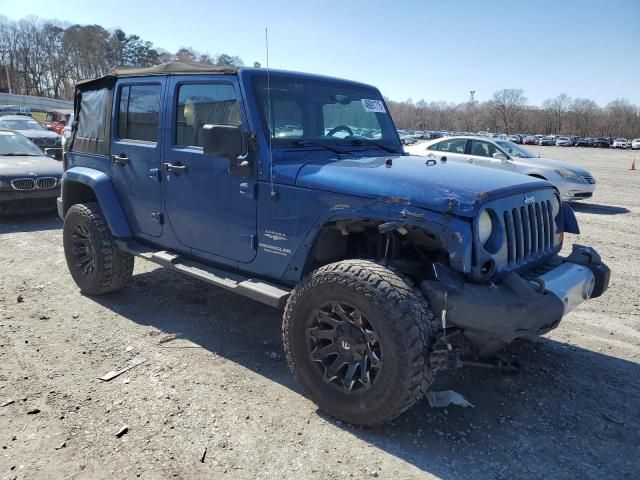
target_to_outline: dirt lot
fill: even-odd
[[[374,429],[358,429],[336,422],[318,412],[293,381],[282,354],[279,312],[140,261],[128,290],[96,299],[82,296],[68,275],[61,245],[61,222],[53,216],[3,220],[0,224],[0,405],[13,399],[13,403],[0,407],[0,478],[389,478],[501,479],[524,478],[639,478],[640,472],[640,267],[638,246],[640,223],[640,173],[628,170],[633,151],[539,147],[545,156],[571,161],[590,169],[599,182],[595,198],[576,207],[583,235],[567,239],[595,247],[614,271],[611,286],[605,296],[581,306],[539,344],[514,347],[526,369],[516,376],[485,370],[465,370],[439,375],[434,390],[452,389],[463,394],[476,408],[431,409],[425,400],[388,426]],[[123,366],[138,354],[147,362],[106,383],[96,378]],[[129,431],[118,439],[115,433],[128,424]]]

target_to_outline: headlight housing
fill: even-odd
[[[483,210],[480,215],[478,221],[478,234],[481,245],[485,245],[489,239],[491,235],[493,227],[493,223],[490,215],[487,210]]]
[[[567,180],[569,180],[580,183],[584,183],[584,182],[583,178],[574,172],[566,169],[556,169],[555,171],[558,175]]]

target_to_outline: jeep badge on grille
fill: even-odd
[[[525,205],[529,205],[535,203],[535,197],[533,196],[525,196],[524,199],[524,203]]]

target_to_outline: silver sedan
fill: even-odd
[[[596,182],[593,176],[586,170],[564,162],[550,159],[540,158],[521,146],[507,140],[467,136],[459,136],[425,142],[407,149],[412,154],[432,156],[446,156],[449,161],[470,163],[489,168],[513,171],[547,180],[557,188],[563,201],[574,201],[590,198],[595,190]]]

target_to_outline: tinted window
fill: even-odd
[[[202,135],[202,127],[207,124],[226,125],[240,125],[239,109],[234,87],[228,84],[188,84],[179,86],[176,121],[176,136],[175,141],[177,145],[194,146],[203,146]]]
[[[160,85],[135,85],[121,88],[119,108],[118,127],[118,135],[120,138],[155,142],[157,141],[161,89]]]
[[[452,153],[456,153],[463,154],[467,140],[465,139],[449,139],[437,143],[429,148],[429,150],[434,150]]]
[[[471,149],[471,155],[476,156],[488,157],[492,157],[494,153],[503,153],[493,144],[488,142],[482,141],[472,140]]]

